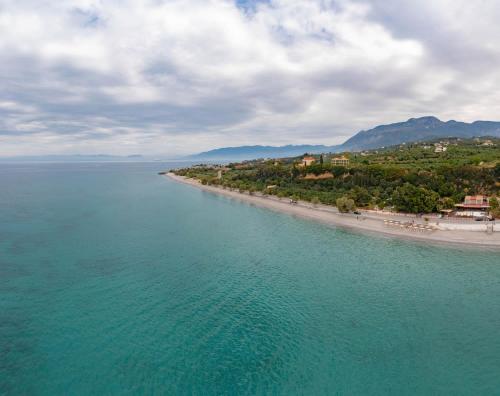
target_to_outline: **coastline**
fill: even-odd
[[[328,210],[310,205],[291,205],[287,200],[248,194],[208,185],[203,185],[196,180],[183,177],[170,173],[163,173],[168,178],[184,184],[190,185],[205,191],[228,197],[269,209],[314,221],[330,226],[338,227],[369,234],[430,243],[440,245],[448,245],[466,247],[486,248],[500,250],[500,232],[487,233],[483,231],[446,230],[438,229],[431,232],[419,233],[412,232],[404,229],[385,226],[383,216],[378,219],[362,215],[342,214],[335,212],[330,208]]]

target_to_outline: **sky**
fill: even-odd
[[[337,144],[363,129],[420,116],[434,115],[444,120],[454,119],[462,121],[500,120],[500,3],[496,0],[197,0],[0,0],[0,156],[105,153],[119,155],[142,154],[174,157],[220,147],[260,144]]]

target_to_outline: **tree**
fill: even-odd
[[[494,174],[496,178],[500,178],[500,163],[497,163],[494,169]]]
[[[439,196],[436,192],[421,187],[417,187],[409,183],[405,183],[404,185],[397,188],[392,195],[392,201],[397,210],[412,213],[430,213],[435,211],[437,207]]]
[[[344,167],[340,166],[333,166],[331,170],[332,174],[336,177],[338,178],[338,177],[342,176],[346,173],[346,169]]]
[[[323,154],[320,155],[320,161],[319,159],[320,165],[323,165],[324,161]]]
[[[455,185],[449,182],[448,183],[444,183],[440,185],[439,190],[439,194],[444,197],[448,197],[452,196],[456,193],[456,189]]]
[[[493,197],[489,200],[490,208],[490,214],[495,218],[500,218],[500,204],[498,198],[494,197]]]
[[[345,197],[338,198],[336,201],[336,205],[340,213],[346,213],[352,211],[356,209],[355,205],[354,200],[344,196]]]
[[[349,194],[350,198],[354,200],[355,204],[359,206],[365,206],[369,204],[372,198],[372,197],[369,192],[365,188],[357,186],[353,188]]]
[[[453,209],[454,207],[455,202],[452,198],[446,197],[440,201],[440,205],[439,205],[441,209]]]

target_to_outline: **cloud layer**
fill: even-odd
[[[0,155],[63,153],[165,154],[172,156],[223,146],[248,144],[339,143],[360,129],[415,116],[433,114],[446,119],[498,119],[500,76],[500,3],[495,0],[472,1],[458,0],[302,0],[241,1],[217,0],[67,0],[0,0]]]

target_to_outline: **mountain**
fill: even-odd
[[[334,146],[314,145],[290,145],[277,147],[271,146],[246,146],[221,148],[190,156],[189,159],[224,160],[240,160],[260,158],[271,158],[299,156],[305,153],[316,153],[365,150],[413,142],[451,137],[468,138],[485,136],[500,137],[500,122],[484,121],[476,121],[472,123],[459,122],[454,120],[444,122],[432,116],[417,118],[412,118],[404,122],[378,126],[372,129],[360,131],[341,145]]]
[[[451,137],[469,138],[483,136],[489,136],[500,137],[500,122],[482,121],[476,121],[472,123],[458,122],[454,120],[444,122],[433,116],[412,118],[405,122],[401,122],[387,125],[381,125],[369,130],[359,132],[341,145],[341,150],[352,151],[390,146],[405,143]]]
[[[337,150],[337,146],[311,145],[302,145],[272,146],[263,146],[258,145],[254,146],[247,146],[220,148],[197,154],[189,157],[189,159],[196,160],[200,159],[207,160],[240,160],[260,158],[292,157],[301,155],[305,153],[319,153],[333,151]]]

